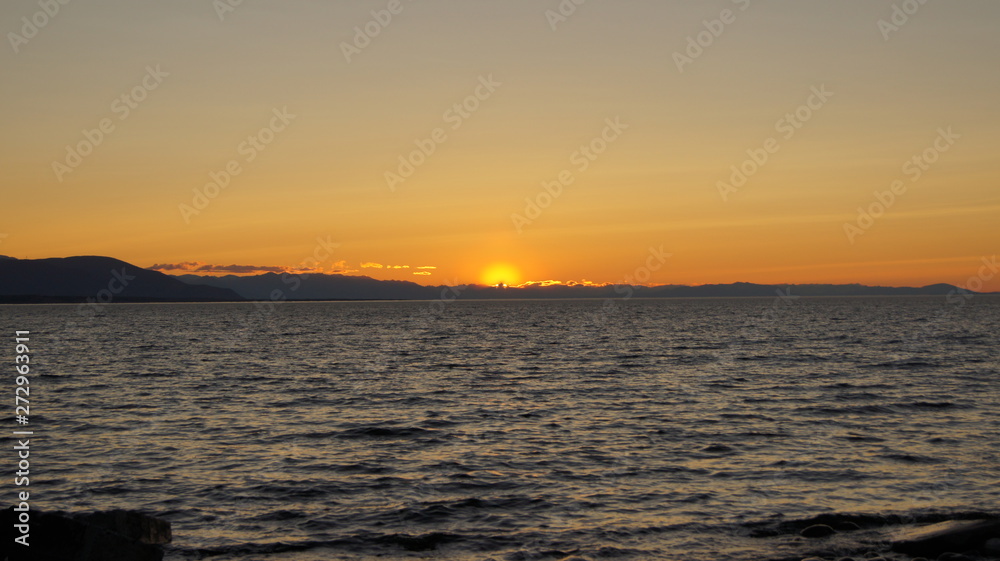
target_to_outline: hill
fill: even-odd
[[[0,260],[0,302],[83,302],[90,298],[100,302],[171,301],[239,301],[244,299],[228,288],[203,286],[183,282],[171,276],[141,268],[117,259],[95,256],[23,260],[5,257]]]

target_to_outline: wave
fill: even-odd
[[[335,437],[343,439],[411,439],[419,437],[424,437],[439,436],[439,431],[417,427],[402,427],[379,425],[357,427],[337,432]]]

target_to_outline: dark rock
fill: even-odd
[[[809,538],[819,538],[829,536],[838,533],[832,527],[824,524],[816,524],[807,527],[800,531],[800,535]]]
[[[952,520],[924,526],[897,531],[890,536],[890,542],[894,551],[915,555],[929,556],[958,551],[967,551],[980,548],[989,539],[1000,534],[1000,520],[976,520],[958,521]]]
[[[74,516],[56,512],[30,511],[28,547],[12,541],[21,534],[11,535],[16,513],[11,508],[2,511],[2,536],[3,545],[0,550],[8,561],[162,561],[164,551],[158,546],[141,540],[148,540],[166,544],[170,539],[170,523],[130,511],[115,511]]]
[[[861,530],[861,526],[853,522],[849,521],[845,521],[840,523],[836,526],[837,531],[846,532]]]
[[[154,545],[171,543],[172,536],[170,523],[138,512],[121,510],[110,511],[98,512],[73,516],[77,520],[103,528],[139,542]]]
[[[938,556],[937,561],[974,561],[974,559],[968,556],[962,554],[950,552],[946,552]]]

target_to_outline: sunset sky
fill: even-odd
[[[984,290],[1000,291],[1000,273],[982,264],[995,258],[1000,238],[1000,4],[994,0],[928,1],[717,0],[713,1],[572,0],[172,0],[168,2],[8,0],[0,4],[2,50],[0,254],[21,258],[108,255],[142,266],[178,265],[172,273],[199,268],[297,268],[322,253],[322,269],[432,284],[543,281],[623,282],[660,248],[672,255],[651,275],[650,284],[763,283],[966,284],[978,277]]]

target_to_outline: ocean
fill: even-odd
[[[818,547],[795,530],[817,520],[868,528],[1000,512],[1000,344],[1000,297],[799,298],[778,294],[772,299],[705,299],[541,301],[331,302],[219,304],[3,305],[0,311],[11,337],[7,355],[13,365],[13,330],[31,330],[32,509],[79,511],[121,508],[139,510],[171,521],[175,540],[166,548],[166,560],[354,560],[441,559],[466,561],[593,560],[714,560],[801,559]],[[844,541],[823,545],[861,556]],[[871,552],[881,546],[866,533]],[[15,428],[12,408],[4,421]]]

